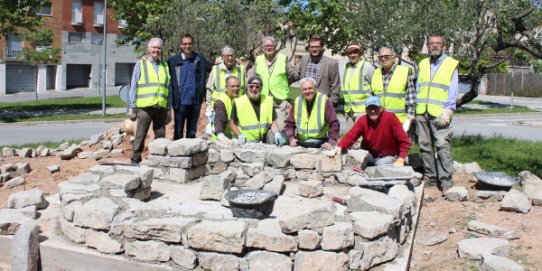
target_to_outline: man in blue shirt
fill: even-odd
[[[181,52],[168,60],[169,67],[172,80],[170,92],[173,100],[172,105],[174,109],[175,116],[174,135],[173,139],[176,140],[184,137],[189,138],[194,138],[196,134],[198,121],[201,105],[205,97],[207,76],[210,65],[203,54],[194,52],[194,38],[189,34],[183,34],[180,39],[180,44]],[[185,123],[186,125],[186,135],[185,132]]]

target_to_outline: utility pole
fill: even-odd
[[[104,0],[103,21],[104,19],[103,26],[103,48],[102,57],[103,55],[102,85],[103,90],[102,93],[102,117],[105,117],[106,113],[106,71],[107,63],[106,65],[107,53],[107,0]]]

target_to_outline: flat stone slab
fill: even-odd
[[[508,241],[503,239],[485,237],[483,238],[478,238],[466,239],[462,240],[457,243],[457,250],[460,258],[466,258],[475,260],[479,260],[485,255],[493,255],[506,257],[509,253],[510,246]]]

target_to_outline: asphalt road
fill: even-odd
[[[542,113],[520,113],[518,114],[481,115],[461,115],[453,117],[452,125],[454,136],[467,135],[482,135],[488,137],[498,135],[508,138],[513,138],[536,141],[542,141]]]

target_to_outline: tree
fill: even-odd
[[[36,83],[35,96],[37,102],[38,99],[38,90],[37,86],[38,72],[38,68],[40,64],[57,63],[59,59],[61,48],[51,46],[53,39],[53,32],[49,29],[40,29],[42,30],[28,31],[24,34],[24,39],[30,43],[30,48],[23,48],[22,52],[17,56],[18,59],[33,66],[34,68]]]
[[[20,28],[31,29],[42,24],[42,18],[36,14],[39,12],[48,1],[46,0],[5,0],[0,2],[0,36],[6,37],[8,33],[15,32]]]

